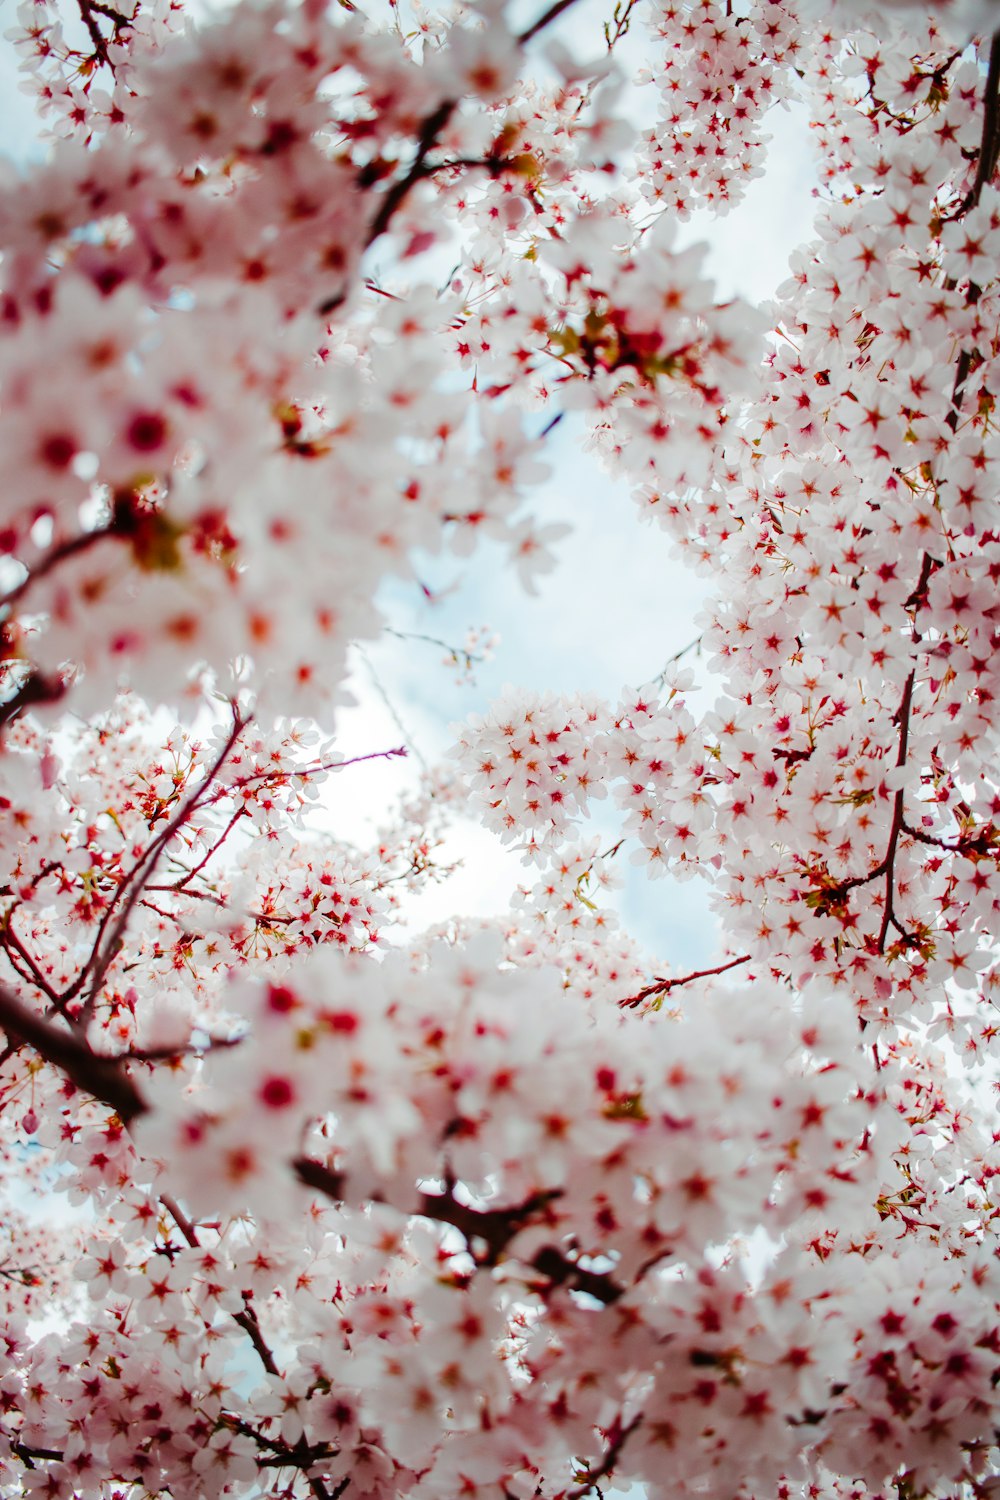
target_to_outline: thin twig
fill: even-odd
[[[242,805],[235,810],[225,828],[200,861],[174,883],[160,884],[146,884],[145,891],[174,892],[182,892],[190,881],[194,879],[221,848],[238,821],[247,815],[247,808]]]
[[[22,598],[34,584],[67,559],[87,550],[101,540],[116,535],[113,525],[84,532],[54,546],[35,564],[22,581],[0,598],[0,610],[8,609]]]
[[[598,1468],[588,1472],[587,1482],[568,1493],[566,1500],[581,1500],[597,1486],[600,1480],[612,1473],[628,1439],[642,1421],[642,1413],[635,1416],[628,1424],[623,1426],[621,1416],[617,1417],[609,1433],[609,1445],[605,1455]]]
[[[244,1293],[245,1306],[241,1312],[232,1314],[233,1319],[247,1334],[264,1367],[270,1375],[279,1376],[280,1372],[269,1347],[264,1339],[256,1314],[250,1304],[246,1293]],[[160,1194],[160,1201],[174,1219],[187,1243],[193,1248],[200,1248],[200,1241],[196,1227],[170,1194]]]
[[[541,1190],[522,1204],[507,1208],[478,1210],[457,1200],[450,1189],[442,1194],[421,1194],[417,1204],[403,1211],[455,1227],[464,1237],[470,1254],[478,1266],[494,1266],[502,1260],[512,1240],[529,1224],[543,1222],[549,1206],[563,1195],[561,1189]],[[612,1305],[626,1290],[608,1274],[589,1270],[570,1259],[555,1245],[548,1245],[537,1252],[529,1266],[545,1277],[552,1288],[565,1285],[569,1290],[585,1293],[605,1305]],[[325,1168],[322,1163],[301,1157],[293,1164],[296,1174],[302,1183],[336,1202],[343,1201],[346,1182],[345,1174]]]
[[[108,969],[118,953],[131,912],[151,877],[162,853],[211,790],[215,778],[249,721],[233,705],[233,726],[217,757],[196,789],[136,863],[115,892],[101,920],[91,953],[77,978],[61,997],[65,1002],[80,992],[90,975],[88,995],[79,1017],[80,1024],[85,1026],[89,1020]],[[111,918],[124,894],[125,900],[112,924]]]
[[[428,167],[427,159],[458,106],[458,100],[445,98],[423,121],[418,132],[415,152],[406,171],[387,189],[369,226],[365,239],[365,249],[369,247],[387,231],[395,215],[415,185],[438,167]],[[543,14],[516,39],[521,46],[528,43],[577,0],[556,0]],[[346,301],[346,287],[319,303],[317,310],[319,316],[328,317]],[[367,168],[362,168],[359,174],[359,187],[370,185],[366,177]],[[481,161],[477,159],[470,165],[490,167],[490,160]]]
[[[458,101],[454,99],[445,99],[423,120],[418,136],[416,149],[409,167],[386,191],[370,224],[364,242],[367,249],[388,229],[392,219],[416,183],[424,175],[427,155],[436,145],[439,137],[457,107]],[[342,289],[318,305],[317,312],[321,317],[329,317],[346,299],[346,290]],[[364,167],[359,175],[359,185],[365,186]]]
[[[1000,858],[1000,850],[996,842],[998,829],[991,822],[973,834],[962,835],[952,842],[908,824],[904,817],[901,830],[916,841],[933,846],[949,853],[964,854],[974,854],[984,857]]]
[[[427,760],[415,743],[402,721],[365,648],[356,642],[356,649],[367,667],[374,686],[398,729],[407,742],[409,750],[425,772],[429,772],[430,768]]]
[[[129,1049],[120,1053],[110,1054],[99,1054],[111,1061],[152,1063],[162,1061],[172,1061],[186,1056],[203,1057],[214,1051],[228,1049],[241,1045],[246,1037],[239,1036],[209,1036],[203,1044],[191,1042],[187,1043],[146,1048]]]
[[[50,1002],[55,1010],[64,1012],[64,1005],[58,993],[42,972],[37,963],[15,932],[13,926],[13,916],[21,902],[15,902],[4,915],[0,927],[0,945],[7,949],[8,959],[23,977],[29,977],[31,981]],[[15,964],[10,952],[11,947],[19,955],[28,972],[27,976]]]
[[[32,670],[25,678],[13,696],[0,705],[0,731],[15,718],[35,706],[58,702],[67,693],[68,683],[56,675],[49,676],[37,670]]]
[[[529,42],[575,3],[575,0],[554,0],[547,10],[530,26],[517,37],[517,41],[523,46]]]
[[[635,1008],[645,1000],[657,995],[665,995],[675,988],[684,986],[700,978],[716,976],[751,961],[752,955],[746,954],[723,963],[715,967],[693,972],[674,978],[658,978],[637,993],[618,1002],[620,1008]]]
[[[670,667],[681,660],[692,651],[700,656],[703,637],[700,635],[672,654],[667,660],[663,668],[656,677],[649,679],[639,686],[660,688],[664,686]]]
[[[103,0],[77,0],[77,5],[80,16],[90,36],[94,49],[93,56],[95,60],[105,65],[114,73],[114,66],[110,60],[107,49],[109,40],[116,41],[121,30],[132,25],[134,17],[127,16]],[[98,25],[95,13],[102,15],[112,22],[112,38],[106,38]]]
[[[883,863],[885,872],[885,888],[883,916],[877,944],[878,953],[883,953],[890,923],[896,926],[903,937],[907,935],[895,920],[893,909],[895,886],[895,857],[903,821],[905,793],[901,785],[895,793],[893,816],[887,850]],[[899,739],[896,766],[899,770],[905,765],[908,743],[909,723],[915,677],[915,672],[911,670],[907,678],[898,714],[899,720]]]

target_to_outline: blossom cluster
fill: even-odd
[[[872,9],[867,0],[620,0],[596,60],[574,55],[564,0],[526,21],[492,0],[435,14],[402,2],[380,19],[317,0],[251,0],[196,25],[178,5],[39,1],[20,12],[17,41],[52,138],[46,160],[6,174],[0,217],[0,1016],[0,1491],[7,1500],[281,1495],[282,1500],[584,1500],[606,1483],[733,1500],[989,1500],[1000,1461],[999,1137],[984,1102],[998,1047],[1000,510],[998,506],[1000,46],[973,0]],[[512,690],[459,727],[449,769],[432,768],[354,845],[330,833],[324,789],[363,759],[390,773],[405,745],[345,757],[338,734],[351,646],[382,631],[386,580],[418,580],[418,558],[491,540],[529,591],[563,535],[540,500],[560,423],[631,486],[650,535],[711,580],[695,671],[673,656],[656,682],[611,697]],[[807,110],[816,151],[816,231],[766,309],[718,298],[701,246],[679,246],[674,220],[735,205],[762,170],[772,109]],[[526,855],[532,874],[499,918],[407,933],[407,897],[448,872],[448,819],[469,812]],[[722,956],[691,972],[640,949],[614,899],[623,858],[654,877],[705,879],[722,929]],[[635,105],[625,86],[631,22],[653,44]],[[447,656],[468,667],[485,642],[476,634]]]
[[[141,1151],[162,1165],[131,1161],[129,1177],[148,1183],[193,1243],[156,1265],[140,1237],[96,1246],[78,1270],[94,1298],[137,1302],[163,1371],[186,1355],[202,1318],[259,1319],[285,1354],[273,1378],[246,1406],[262,1435],[323,1454],[313,1467],[336,1480],[349,1450],[326,1453],[333,1391],[385,1462],[384,1484],[420,1464],[414,1494],[443,1494],[465,1473],[483,1490],[599,1454],[592,1434],[645,1408],[650,1415],[630,1461],[647,1477],[669,1472],[680,1482],[762,1482],[791,1463],[797,1423],[808,1423],[815,1451],[834,1469],[870,1407],[837,1398],[875,1358],[851,1343],[840,1302],[858,1274],[890,1333],[910,1318],[895,1367],[884,1338],[875,1380],[917,1391],[916,1358],[934,1381],[922,1399],[962,1411],[963,1435],[982,1433],[992,1362],[976,1350],[997,1337],[996,1312],[944,1324],[943,1283],[905,1301],[853,1265],[879,1238],[872,1196],[892,1142],[871,1136],[877,1096],[874,1071],[858,1077],[850,1007],[807,995],[794,1017],[766,983],[753,996],[705,992],[696,1008],[652,1031],[640,1017],[592,1019],[548,971],[498,973],[494,945],[485,940],[438,953],[416,974],[403,954],[383,962],[316,955],[283,983],[231,997],[253,1034],[192,1067],[186,1087],[174,1075],[151,1086],[152,1111],[133,1127]],[[161,1451],[145,1424],[121,1432],[106,1457],[113,1464],[179,1463],[194,1494],[205,1494],[205,1460],[239,1478],[230,1427],[218,1416],[224,1451],[193,1452],[190,1423]],[[267,1300],[304,1254],[289,1226],[334,1213],[312,1251],[335,1261],[338,1297],[297,1299],[294,1323]],[[734,1268],[713,1267],[712,1248],[763,1227],[784,1249],[756,1292]],[[841,1240],[825,1252],[841,1269],[819,1289],[791,1253],[834,1217]],[[269,1245],[282,1247],[256,1292],[226,1273]],[[870,1471],[879,1483],[895,1468],[900,1431],[883,1420]],[[380,1246],[375,1285],[358,1279],[354,1261],[364,1243]],[[194,1225],[216,1223],[234,1222],[209,1256]],[[103,1420],[93,1406],[86,1451],[97,1465]],[[30,1446],[37,1434],[31,1411],[19,1402],[18,1440]],[[920,1460],[929,1468],[954,1446],[945,1431]],[[717,1440],[719,1422],[745,1433],[738,1453]],[[949,1377],[939,1375],[938,1345],[955,1355]],[[71,1378],[63,1396],[68,1427],[78,1395]],[[210,1405],[232,1403],[235,1393],[221,1380]],[[342,1207],[307,1206],[318,1188]],[[154,1208],[144,1233],[168,1233]],[[235,1332],[221,1332],[216,1369]],[[353,1246],[343,1265],[330,1240]],[[126,1370],[144,1355],[125,1344]],[[499,1437],[484,1449],[484,1426]]]

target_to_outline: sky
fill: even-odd
[[[458,685],[438,646],[392,635],[356,655],[351,685],[358,706],[343,712],[338,725],[339,747],[346,758],[407,742],[410,759],[350,767],[328,784],[323,821],[343,838],[363,840],[383,820],[399,793],[414,782],[422,761],[437,761],[454,741],[454,724],[485,709],[507,684],[539,691],[600,693],[616,701],[623,690],[654,678],[669,657],[698,636],[695,617],[706,601],[705,584],[681,564],[667,535],[642,517],[624,484],[612,480],[565,422],[546,443],[552,476],[533,493],[533,512],[548,522],[567,522],[573,530],[557,547],[556,569],[539,579],[537,596],[526,596],[495,545],[484,544],[471,559],[417,559],[417,573],[434,591],[432,602],[416,586],[393,583],[379,600],[387,622],[394,631],[431,636],[461,647],[470,627],[487,627],[501,638],[494,657],[476,669],[473,682]],[[754,303],[766,299],[787,275],[788,254],[810,235],[813,209],[810,145],[803,111],[775,108],[767,120],[772,139],[765,176],[750,184],[743,203],[722,219],[703,215],[680,227],[680,243],[708,242],[708,267],[723,299],[737,294]],[[651,880],[625,861],[619,905],[628,928],[653,957],[679,971],[708,962],[717,951],[718,935],[701,881]],[[534,878],[496,838],[469,820],[459,820],[442,858],[464,861],[455,876],[413,905],[409,918],[417,927],[455,914],[486,917],[503,913],[515,884]],[[31,100],[20,91],[13,47],[0,41],[0,156],[20,164],[38,153]],[[573,50],[589,57],[600,49],[603,6],[586,0],[552,29]],[[700,686],[691,707],[712,700],[712,679],[692,656]],[[625,43],[632,63],[644,62],[642,32],[636,27]],[[0,0],[0,31],[14,23],[14,0]]]

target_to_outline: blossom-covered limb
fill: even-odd
[[[94,1098],[111,1107],[126,1124],[147,1109],[142,1096],[120,1061],[95,1053],[75,1024],[70,1030],[53,1021],[46,1020],[5,986],[0,985],[0,1026],[11,1040],[27,1044],[43,1058],[64,1073],[71,1082]]]
[[[234,705],[232,727],[224,738],[220,749],[201,782],[139,858],[115,892],[98,927],[91,952],[73,982],[60,998],[64,1003],[74,998],[86,984],[87,996],[80,1015],[83,1021],[91,1014],[108,970],[116,956],[132,910],[156,869],[159,859],[213,789],[214,778],[225,763],[248,722]]]
[[[960,218],[978,205],[984,188],[992,182],[1000,155],[1000,31],[996,31],[991,42],[987,75],[984,86],[982,135],[978,153],[975,177],[971,187],[959,206],[955,216]]]
[[[640,1413],[632,1417],[628,1423],[624,1422],[621,1416],[617,1417],[608,1432],[608,1450],[595,1468],[587,1470],[586,1481],[570,1492],[566,1500],[581,1500],[592,1491],[596,1489],[599,1497],[601,1493],[599,1487],[600,1481],[613,1473],[616,1464],[629,1438],[644,1419]]]

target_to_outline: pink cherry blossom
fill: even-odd
[[[4,169],[0,225],[0,961],[0,1494],[6,1497],[272,1496],[284,1500],[583,1500],[611,1489],[744,1500],[985,1500],[997,1490],[1000,1401],[996,1092],[1000,827],[1000,509],[998,503],[1000,36],[986,1],[622,0],[596,21],[564,0],[529,15],[490,0],[452,11],[257,0],[197,19],[180,5],[33,0],[9,34],[37,108],[45,154]],[[570,442],[630,488],[642,519],[707,582],[707,600],[682,650],[643,633],[611,694],[574,690],[510,687],[456,725],[446,765],[426,764],[382,682],[400,737],[348,753],[342,716],[357,651],[387,636],[411,656],[427,707],[427,646],[465,678],[498,643],[485,626],[451,640],[394,616],[400,597],[436,602],[479,548],[517,594],[559,564],[567,528],[548,506]],[[704,245],[678,239],[677,220],[726,215],[766,169],[773,121],[791,107],[815,146],[815,228],[763,309],[718,293]],[[525,861],[507,911],[420,927],[413,899],[456,873],[450,835],[472,816]],[[638,941],[625,888],[648,877],[663,912],[681,880],[707,882],[719,947],[695,965]],[[368,832],[344,838],[327,797],[364,763],[386,786]],[[604,601],[581,593],[580,613],[601,632]]]

